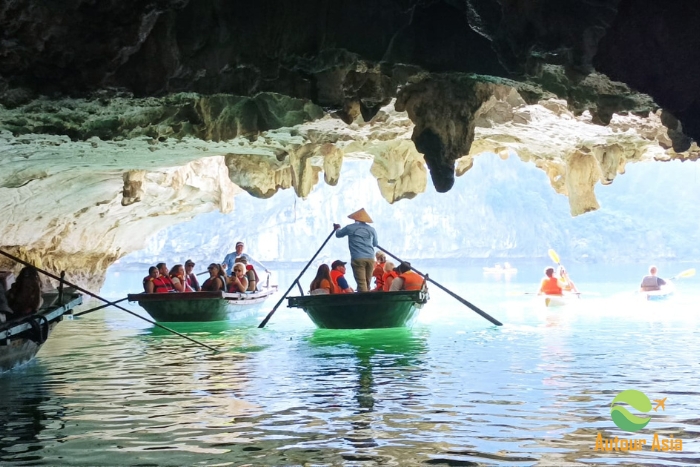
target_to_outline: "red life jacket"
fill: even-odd
[[[154,293],[168,293],[174,289],[172,282],[169,277],[165,276],[160,276],[153,279],[154,287]]]
[[[412,271],[408,271],[398,276],[404,280],[402,290],[421,290],[424,281],[423,277],[416,273]]]

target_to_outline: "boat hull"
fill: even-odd
[[[44,300],[48,304],[36,313],[18,320],[4,323],[0,327],[0,372],[9,371],[30,361],[34,358],[51,334],[56,325],[62,320],[64,315],[71,312],[74,308],[82,303],[82,296],[78,294],[70,294],[63,297],[62,303],[55,304],[56,300],[49,294]]]
[[[247,294],[216,292],[201,292],[154,294],[128,294],[128,300],[137,302],[156,322],[198,322],[221,321],[227,320],[230,313],[244,307],[261,303],[278,290],[273,286],[259,292]]]
[[[549,308],[554,307],[559,307],[568,305],[573,303],[579,300],[578,295],[567,295],[544,295],[544,305]]]
[[[429,298],[427,293],[422,291],[398,291],[396,292],[370,292],[347,294],[319,295],[313,295],[294,297],[288,297],[288,306],[302,308],[313,322],[320,328],[331,329],[367,329],[405,327],[410,326],[420,310]]]

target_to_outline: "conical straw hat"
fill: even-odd
[[[364,209],[364,208],[361,209],[349,215],[348,214],[348,218],[358,221],[368,223],[372,223],[373,221]]]

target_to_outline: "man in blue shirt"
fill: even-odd
[[[237,258],[242,257],[246,258],[247,263],[252,265],[260,270],[263,270],[269,274],[269,270],[261,263],[253,259],[247,254],[243,253],[244,245],[243,241],[238,241],[235,246],[235,252],[232,252],[226,255],[222,265],[225,264],[227,269],[226,268],[227,274],[231,274],[232,270]]]
[[[378,246],[377,234],[374,228],[367,224],[373,222],[364,209],[360,209],[347,217],[356,221],[354,223],[341,228],[339,224],[334,224],[337,239],[348,235],[348,242],[351,258],[351,266],[353,271],[353,275],[357,283],[357,288],[359,292],[366,292],[370,290],[370,283],[374,267],[375,250],[373,249]]]

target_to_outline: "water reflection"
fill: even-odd
[[[54,396],[45,384],[34,385],[26,384],[26,377],[33,375],[42,378],[46,376],[40,367],[31,362],[25,367],[0,375],[0,436],[0,460],[4,462],[14,461],[25,462],[36,462],[42,458],[37,452],[43,449],[51,437],[40,435],[46,428],[61,429],[65,408],[55,401]]]

